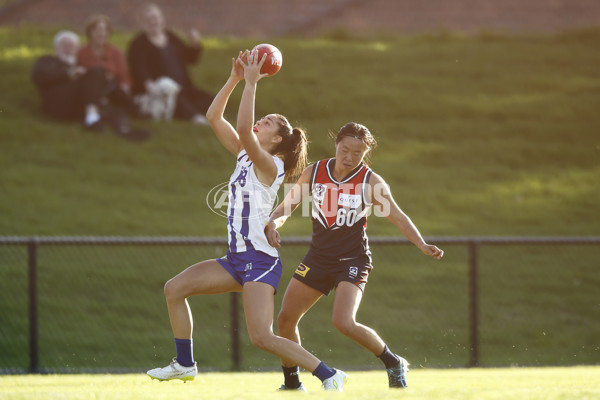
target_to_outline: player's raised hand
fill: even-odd
[[[234,80],[240,81],[244,79],[244,61],[247,60],[248,55],[249,51],[245,50],[244,52],[240,51],[237,58],[232,58],[232,63],[231,78],[236,79]]]
[[[430,245],[425,243],[425,244],[419,247],[422,252],[426,255],[433,257],[433,258],[438,260],[442,258],[444,254],[443,250],[434,245]]]
[[[247,83],[255,83],[265,77],[269,75],[265,73],[261,75],[260,71],[266,59],[266,53],[259,59],[259,54],[258,50],[252,50],[248,56],[247,64],[244,64],[244,77]]]

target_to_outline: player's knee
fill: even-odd
[[[279,333],[285,336],[284,334],[286,333],[295,331],[296,323],[296,321],[287,314],[285,313],[280,312],[277,319],[277,325]]]
[[[268,351],[271,346],[273,334],[269,332],[249,332],[250,339],[253,345],[258,348],[262,350]]]
[[[343,317],[334,316],[333,319],[333,324],[337,330],[341,333],[346,336],[350,336],[354,330],[356,326],[356,322],[351,319]]]
[[[176,282],[172,279],[171,279],[165,283],[164,288],[164,294],[167,301],[177,299],[180,295],[179,290],[178,290]]]

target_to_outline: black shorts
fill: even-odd
[[[367,282],[368,276],[372,269],[371,258],[367,255],[351,258],[334,259],[321,257],[309,252],[306,255],[294,273],[293,277],[311,287],[327,295],[342,281],[349,282],[353,284],[363,291]]]

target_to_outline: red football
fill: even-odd
[[[261,73],[266,73],[270,76],[274,75],[281,69],[282,63],[282,55],[278,48],[270,44],[259,44],[254,47],[253,50],[258,50],[258,57],[259,61],[262,58],[263,54],[267,54],[265,61],[261,69]]]

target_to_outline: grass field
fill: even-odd
[[[367,372],[349,371],[350,381],[343,393],[328,393],[320,391],[320,381],[306,373],[301,376],[309,393],[278,393],[274,391],[282,382],[280,373],[212,373],[202,374],[192,383],[152,381],[143,374],[111,375],[42,375],[0,376],[0,400],[88,400],[170,400],[174,398],[232,399],[261,400],[267,397],[271,399],[307,398],[312,399],[330,399],[334,396],[351,400],[405,399],[418,400],[461,400],[465,399],[480,400],[510,399],[537,400],[593,400],[600,397],[600,367],[572,367],[562,368],[459,369],[449,370],[418,370],[409,372],[409,386],[406,390],[387,389],[387,378],[384,371],[371,371]]]
[[[553,35],[432,35],[356,38],[342,35],[309,39],[273,38],[272,42],[285,52],[282,72],[259,83],[257,113],[278,111],[309,130],[311,161],[334,154],[327,135],[351,119],[367,124],[381,143],[373,155],[373,166],[391,186],[395,198],[425,235],[600,235],[600,74],[600,30],[587,30]],[[50,51],[52,30],[28,26],[0,29],[0,235],[92,235],[225,236],[225,222],[206,207],[206,192],[228,178],[234,163],[208,129],[181,122],[163,123],[136,121],[153,131],[152,139],[144,144],[125,142],[111,134],[93,135],[75,123],[63,124],[47,119],[39,112],[39,101],[29,76],[35,58]],[[173,346],[161,289],[165,281],[192,262],[223,255],[225,249],[206,248],[41,247],[39,255],[40,367],[56,370],[146,368],[163,364],[172,358]],[[481,248],[481,360],[483,366],[600,364],[599,248],[510,246]],[[463,367],[468,361],[467,253],[464,247],[449,246],[441,263],[426,259],[414,248],[374,248],[374,267],[359,317],[415,365],[427,367]],[[0,248],[0,368],[26,370],[28,363],[27,318],[27,256],[25,248]],[[202,367],[229,370],[228,296],[191,299],[196,322],[195,344]],[[371,367],[378,361],[335,331],[330,323],[331,299],[325,299],[301,324],[305,345],[334,366]],[[256,41],[249,38],[206,38],[206,57],[192,72],[199,85],[216,93],[229,73],[230,57]],[[275,368],[279,361],[253,348],[243,336],[244,369]],[[280,232],[285,236],[310,234],[310,221],[295,214]],[[285,271],[282,290],[306,248],[282,249]],[[398,235],[399,231],[383,218],[369,218],[369,235]],[[124,48],[132,34],[117,31],[113,41]],[[228,116],[234,117],[240,92],[233,96]]]

